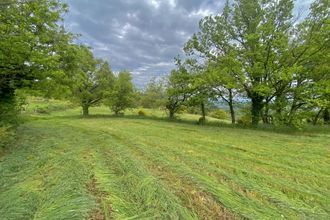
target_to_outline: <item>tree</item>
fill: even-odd
[[[200,27],[201,31],[192,38],[186,45],[186,51],[198,53],[209,60],[226,68],[230,80],[235,79],[233,84],[240,89],[244,89],[247,95],[251,100],[251,111],[253,124],[257,124],[260,120],[261,112],[265,104],[265,100],[273,95],[273,79],[277,78],[279,70],[286,54],[289,30],[291,19],[291,12],[293,5],[291,1],[285,0],[275,2],[254,0],[250,1],[244,0],[237,0],[231,8],[228,1],[221,15],[217,16],[210,16],[203,19],[200,23]],[[229,85],[222,84],[226,87]],[[223,74],[220,70],[219,74]]]
[[[207,66],[207,70],[206,70],[204,75],[205,83],[212,91],[212,97],[219,100],[223,100],[229,107],[232,125],[236,123],[236,120],[234,106],[234,101],[235,97],[239,92],[238,86],[235,80],[231,74],[232,70],[235,65],[230,64],[231,60],[226,60],[226,56],[225,58],[216,62],[209,62]]]
[[[77,63],[72,67],[71,71],[75,71],[72,75],[71,82],[71,89],[73,97],[73,100],[81,105],[83,110],[83,116],[89,116],[89,107],[100,104],[102,100],[112,89],[114,85],[114,76],[111,70],[107,61],[97,60],[94,57],[91,51],[87,47],[83,46],[76,46],[77,52],[75,59],[71,61]]]
[[[61,14],[67,10],[67,6],[59,1],[55,0],[23,1],[9,0],[0,5],[0,106],[13,106],[12,109],[5,110],[0,107],[0,119],[1,121],[5,114],[11,111],[15,108],[15,93],[16,89],[25,88],[31,88],[48,78],[61,72],[58,68],[59,58],[58,51],[61,50],[61,45],[65,45],[73,39],[59,24],[61,18]]]
[[[306,19],[300,24],[297,33],[298,37],[295,43],[298,45],[295,53],[300,55],[299,63],[301,67],[301,71],[299,75],[301,91],[303,90],[303,96],[299,96],[299,100],[303,105],[313,109],[317,109],[317,113],[316,116],[323,112],[323,116],[327,115],[328,110],[330,107],[330,77],[329,73],[330,69],[330,41],[329,37],[330,33],[330,2],[325,0],[320,0],[313,2],[310,8],[310,13]],[[327,123],[326,116],[325,118],[324,122]]]
[[[191,69],[189,73],[190,80],[190,84],[188,89],[186,91],[188,96],[186,100],[185,99],[186,104],[185,105],[192,107],[196,106],[200,107],[201,118],[199,119],[199,123],[204,124],[206,121],[206,116],[208,108],[207,107],[209,106],[211,99],[213,100],[214,95],[212,90],[209,88],[209,84],[205,83],[204,78],[203,79],[204,74],[203,70],[197,68],[197,71],[195,72]]]
[[[164,106],[165,106],[166,100],[166,91],[165,84],[163,80],[157,80],[154,78],[150,80],[145,89],[140,95],[140,105],[145,108],[158,108]]]
[[[167,96],[166,109],[168,110],[169,114],[169,118],[172,119],[174,118],[175,114],[186,101],[191,97],[192,93],[192,86],[193,88],[192,78],[185,67],[181,64],[181,61],[177,61],[177,63],[178,69],[174,70],[172,70],[168,79],[167,86]]]
[[[106,99],[105,104],[109,106],[116,115],[117,115],[133,105],[133,94],[134,96],[133,89],[132,78],[130,73],[126,71],[121,71],[118,75],[115,81],[113,89],[108,95]]]
[[[274,96],[274,103],[273,107],[275,111],[273,117],[276,123],[283,123],[289,125],[299,124],[307,118],[303,116],[308,111],[315,112],[314,124],[328,104],[327,100],[329,96],[329,92],[327,92],[326,86],[329,82],[329,33],[329,1],[323,0],[318,0],[313,3],[310,8],[310,14],[300,23],[293,28],[288,51],[290,51],[289,55],[283,64],[291,68],[291,70],[288,68],[290,74],[283,73],[285,80],[277,83],[275,87],[276,92]]]

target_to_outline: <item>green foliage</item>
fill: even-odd
[[[189,106],[185,105],[183,105],[179,108],[178,113],[183,113],[196,114],[196,115],[201,113],[200,108],[200,106],[192,105],[194,106],[188,105]]]
[[[240,110],[240,116],[238,120],[237,121],[238,124],[245,126],[251,125],[251,116],[252,118],[249,106],[245,105],[246,106],[242,106]]]
[[[0,100],[0,126],[5,126],[9,125],[16,126],[20,123],[20,119],[19,114],[21,111],[25,103],[25,97],[17,91],[16,91],[14,95],[11,94],[7,96],[8,95],[4,96],[2,100]]]
[[[271,118],[275,121],[284,121],[289,124],[294,124],[299,114],[298,111],[304,108],[325,108],[324,103],[328,103],[325,99],[330,101],[325,84],[329,85],[329,31],[329,1],[323,0],[317,0],[311,6],[310,14],[299,22],[294,21],[293,12],[294,5],[292,0],[284,0],[276,1],[268,0],[264,1],[254,0],[250,1],[238,0],[230,4],[228,0],[221,14],[204,17],[200,22],[200,31],[192,36],[185,46],[186,54],[196,61],[188,63],[196,63],[204,69],[204,74],[201,74],[201,79],[219,97],[228,103],[233,114],[233,98],[238,92],[240,96],[248,97],[251,103],[251,120],[252,124],[258,124],[262,116],[264,123],[270,123]],[[269,108],[270,104],[277,109],[271,112]],[[288,113],[281,110],[286,108],[290,109]],[[268,114],[276,112],[272,117]],[[213,98],[209,93],[208,98]]]
[[[103,98],[107,96],[110,92],[111,94],[115,82],[115,78],[113,74],[107,61],[97,60],[94,57],[90,49],[83,46],[77,47],[75,49],[77,53],[76,64],[71,71],[74,71],[71,82],[70,88],[71,87],[73,101],[77,102],[82,106],[83,110],[83,115],[87,117],[89,107],[100,104]]]
[[[105,104],[110,107],[113,112],[117,115],[120,113],[123,113],[124,110],[130,107],[132,107],[133,103],[134,93],[131,74],[130,73],[126,71],[121,71],[116,78],[114,83],[113,90],[109,92],[106,99]]]
[[[8,100],[2,100],[2,102],[0,104],[0,126],[8,124],[11,124],[16,125],[18,122],[19,107],[17,104],[15,97],[13,97]]]
[[[220,109],[217,109],[213,111],[208,115],[211,117],[219,119],[228,119],[228,115],[224,110]]]
[[[237,121],[238,124],[241,125],[246,126],[251,125],[251,117],[248,115],[244,115],[240,117]]]
[[[187,70],[180,62],[178,59],[177,63],[178,69],[176,70],[172,70],[169,77],[167,84],[167,96],[166,109],[168,110],[170,118],[174,118],[174,114],[178,112],[181,106],[191,97],[192,93],[192,77]]]
[[[147,85],[144,91],[143,91],[139,94],[138,95],[137,99],[139,100],[137,105],[146,108],[160,108],[165,106],[166,102],[166,92],[165,83],[161,80],[156,80],[154,77]]]
[[[71,34],[67,33],[60,24],[61,16],[67,9],[66,5],[60,1],[56,0],[22,1],[8,0],[0,4],[0,85],[0,123],[7,123],[10,117],[11,123],[17,123],[15,118],[19,108],[19,100],[16,100],[16,90],[20,89],[45,91],[49,89],[44,85],[50,85],[49,80],[54,85],[54,79],[64,75],[64,70],[60,68],[61,58],[61,52],[72,40]]]
[[[138,111],[138,115],[141,116],[147,116],[147,114],[145,110],[141,109]]]
[[[4,89],[8,86],[14,89],[29,86],[34,83],[38,83],[56,73],[53,71],[59,70],[58,65],[60,58],[57,54],[62,46],[67,44],[71,37],[63,29],[59,24],[61,18],[61,14],[67,10],[67,6],[58,0],[21,1],[8,0],[6,4],[1,4],[0,17],[1,21],[0,30],[1,39],[0,44],[0,71],[1,77],[7,79],[7,81],[1,81],[0,89]]]

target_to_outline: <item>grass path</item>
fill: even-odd
[[[237,219],[241,218],[268,219],[288,218],[293,219],[330,219],[330,147],[329,135],[316,135],[312,136],[290,135],[242,129],[209,127],[147,119],[93,117],[86,119],[72,116],[70,111],[54,117],[49,116],[27,122],[20,127],[15,145],[0,160],[0,219]]]

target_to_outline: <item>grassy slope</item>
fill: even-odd
[[[86,119],[77,117],[78,110],[70,110],[32,119],[20,127],[16,146],[0,159],[0,219],[74,219],[91,218],[140,219],[144,218],[173,219],[190,219],[247,218],[272,219],[281,217],[327,219],[330,215],[330,178],[329,135],[323,134],[309,136],[280,134],[244,129],[208,127],[182,123],[174,123],[148,118],[129,117],[125,118],[108,117],[103,115]],[[101,114],[106,113],[103,108],[95,108],[90,112]]]

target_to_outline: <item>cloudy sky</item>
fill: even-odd
[[[219,12],[223,7],[225,0],[66,0],[71,10],[64,16],[66,28],[72,32],[82,34],[79,41],[92,47],[95,55],[107,59],[110,63],[113,70],[117,71],[125,69],[132,72],[134,82],[137,87],[142,87],[154,76],[161,76],[167,74],[174,66],[174,57],[182,53],[183,45],[194,32],[198,31],[198,23],[201,18],[207,15]],[[307,8],[311,0],[297,0],[298,5],[297,10],[302,11]]]

